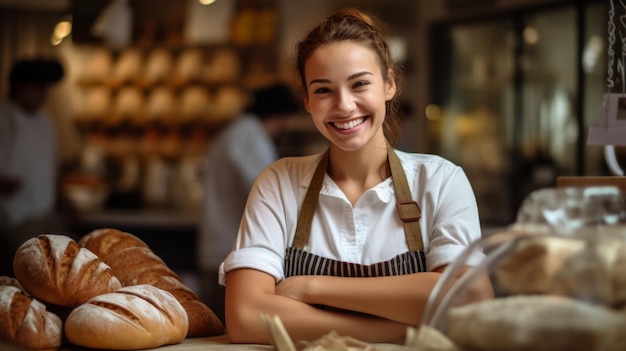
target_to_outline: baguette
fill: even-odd
[[[148,284],[170,292],[181,304],[187,313],[189,321],[188,337],[214,336],[224,334],[225,330],[223,323],[209,307],[201,301],[195,293],[185,285],[180,277],[157,255],[140,239],[129,233],[109,228],[104,228],[90,232],[78,241],[79,245],[97,254],[104,262],[110,266],[114,274],[120,281],[123,286],[129,286],[141,284]]]
[[[60,347],[62,343],[62,333],[63,329],[61,319],[54,314],[46,310],[45,305],[39,301],[26,295],[17,287],[8,285],[4,285],[0,287],[0,339],[18,346],[30,349],[56,349]]]
[[[28,240],[19,247],[15,254],[13,266],[16,278],[31,295],[44,302],[65,307],[75,307],[95,296],[114,291],[121,287],[121,283],[113,274],[112,270],[93,253],[87,249],[81,248],[70,237],[62,235],[44,234]]]
[[[90,348],[120,350],[129,350],[155,348],[165,345],[179,343],[185,339],[188,331],[188,319],[185,311],[181,304],[168,292],[150,285],[137,285],[121,288],[115,292],[96,296],[73,310],[68,317],[65,323],[65,334],[70,342],[76,345]]]

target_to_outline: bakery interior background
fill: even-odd
[[[105,8],[116,0],[0,0],[0,68],[2,72],[1,93],[6,97],[8,69],[15,58],[36,55],[57,55],[65,65],[66,77],[54,88],[48,107],[58,126],[61,157],[66,165],[67,192],[83,211],[78,232],[104,226],[121,228],[150,239],[152,245],[173,267],[194,268],[194,255],[166,257],[172,245],[161,240],[176,231],[180,246],[193,245],[200,205],[202,194],[201,175],[203,156],[220,127],[242,110],[247,90],[278,79],[293,84],[293,48],[296,40],[314,23],[340,7],[355,6],[379,16],[391,26],[393,53],[406,69],[405,98],[407,106],[400,149],[440,154],[465,168],[476,194],[485,231],[511,223],[523,198],[534,189],[553,186],[558,175],[612,175],[604,160],[602,146],[586,144],[587,126],[598,116],[607,87],[607,28],[609,1],[586,0],[332,0],[304,1],[280,0],[119,0],[129,6],[94,28]],[[284,156],[318,152],[324,144],[306,116],[296,122],[280,150]],[[617,156],[625,165],[626,149],[618,145]]]

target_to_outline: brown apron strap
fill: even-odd
[[[311,225],[318,203],[318,198],[328,166],[329,158],[329,149],[322,156],[312,178],[303,203],[301,207],[298,219],[295,236],[292,246],[293,246],[302,250],[307,243],[309,238]]]
[[[423,243],[419,220],[421,217],[421,211],[419,205],[412,199],[409,186],[401,162],[390,144],[388,147],[388,159],[397,201],[397,207],[399,215],[403,223],[408,247],[410,251],[419,250],[423,250]]]
[[[409,250],[414,251],[423,249],[423,245],[419,223],[421,216],[421,212],[419,206],[412,198],[406,177],[400,161],[392,147],[388,144],[388,158],[397,201],[397,207],[399,215],[403,222],[404,226],[405,234]],[[316,210],[318,202],[318,198],[328,166],[329,160],[329,149],[322,156],[313,176],[299,213],[295,236],[292,246],[299,249],[303,249],[308,242],[312,220]]]

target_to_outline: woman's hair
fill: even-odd
[[[392,59],[389,48],[385,40],[387,29],[383,23],[372,17],[356,9],[344,9],[328,17],[310,31],[306,37],[297,44],[297,68],[303,94],[307,92],[305,72],[305,64],[317,48],[326,44],[339,42],[348,40],[363,44],[371,49],[376,55],[384,80],[394,79],[397,89],[395,96],[386,103],[386,116],[383,128],[384,134],[392,145],[396,143],[399,134],[400,104],[399,96],[401,92],[401,86],[400,67],[396,65]],[[393,76],[389,77],[389,70],[393,71]]]

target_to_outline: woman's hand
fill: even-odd
[[[290,298],[294,300],[310,304],[315,302],[307,300],[313,296],[312,290],[314,286],[314,281],[317,276],[293,276],[285,279],[276,285],[275,294]]]
[[[361,340],[369,342],[396,342],[404,339],[407,325],[386,319],[342,312],[319,309],[297,300],[279,295],[275,292],[275,281],[272,276],[257,270],[242,268],[228,272],[226,283],[226,325],[230,339],[235,343],[270,343],[259,313],[279,316],[293,340],[314,340],[334,330],[342,335],[349,335]],[[284,286],[283,293],[298,295],[306,295],[306,286],[315,281],[314,276],[303,276],[296,279],[290,279]],[[318,284],[326,283],[325,279]]]

